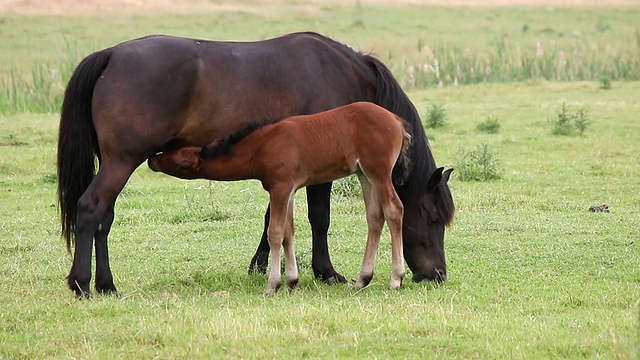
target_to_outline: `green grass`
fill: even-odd
[[[585,42],[597,52],[604,43],[619,51],[634,42],[639,8],[472,8],[371,7],[362,2],[359,10],[324,4],[310,14],[295,6],[261,16],[242,13],[183,15],[120,15],[82,18],[0,15],[0,83],[12,72],[30,84],[32,69],[59,69],[91,51],[139,35],[158,32],[219,39],[257,39],[301,29],[317,30],[365,50],[374,50],[401,78],[418,110],[434,103],[446,105],[447,126],[428,130],[438,165],[454,165],[458,151],[488,143],[500,159],[502,179],[483,182],[462,182],[454,171],[450,184],[457,207],[456,219],[445,235],[449,278],[443,286],[406,281],[401,291],[386,290],[390,272],[390,240],[385,230],[371,287],[359,292],[346,285],[328,286],[312,278],[311,243],[304,193],[296,195],[296,250],[302,277],[296,291],[265,298],[266,276],[245,274],[258,241],[268,197],[257,182],[218,183],[179,180],[156,174],[143,167],[136,171],[118,200],[110,242],[111,263],[120,296],[96,296],[89,301],[77,301],[64,285],[72,261],[59,237],[55,174],[58,115],[55,110],[39,110],[30,97],[20,101],[27,107],[0,116],[0,358],[394,358],[578,358],[628,359],[640,357],[640,254],[638,232],[640,225],[640,125],[638,121],[640,82],[615,80],[609,90],[601,90],[601,76],[582,82],[552,82],[536,79],[512,83],[486,83],[464,86],[411,85],[407,68],[423,62],[421,49],[438,44],[476,56],[495,51],[496,39],[507,33],[510,44],[556,43],[557,48]],[[356,278],[367,238],[364,210],[354,178],[337,185],[333,199],[329,246],[335,267],[350,279]],[[556,117],[563,98],[574,109],[587,108],[590,124],[583,136],[552,136],[548,119]],[[501,119],[499,134],[478,133],[476,125],[487,118]],[[589,206],[604,203],[610,206],[611,213],[588,213]],[[62,91],[63,79],[54,85]]]
[[[640,131],[635,115],[640,110],[633,94],[640,92],[639,83],[625,83],[605,92],[595,83],[560,84],[540,82],[534,84],[480,85],[409,93],[419,108],[434,100],[448,105],[450,120],[448,127],[436,130],[432,147],[439,164],[452,163],[458,148],[487,142],[499,153],[504,172],[502,179],[488,182],[462,182],[454,176],[450,183],[458,208],[456,220],[445,239],[450,276],[444,286],[407,282],[400,292],[386,290],[390,268],[390,249],[387,232],[379,253],[376,276],[371,287],[358,293],[349,286],[327,286],[313,279],[311,268],[310,231],[306,221],[304,193],[299,194],[296,201],[297,251],[301,269],[301,285],[292,293],[263,298],[266,277],[245,274],[260,233],[267,196],[257,182],[217,183],[178,180],[153,173],[143,167],[136,171],[117,203],[116,219],[110,240],[112,265],[120,296],[76,301],[63,283],[71,262],[58,235],[58,222],[53,181],[57,120],[55,115],[22,115],[0,118],[5,134],[1,141],[19,141],[27,145],[0,147],[0,187],[1,215],[0,273],[5,280],[0,283],[0,355],[4,357],[72,357],[93,358],[139,356],[168,358],[221,356],[270,358],[278,356],[298,358],[369,357],[425,358],[631,358],[638,355],[638,302],[640,295],[638,232]],[[336,196],[333,203],[330,248],[335,267],[352,279],[356,277],[363,252],[366,229],[362,201],[352,196]],[[569,101],[594,104],[592,129],[582,137],[556,137],[549,133],[547,117],[556,110],[560,95]],[[475,119],[492,115],[503,118],[500,134],[482,134],[475,131]],[[607,203],[612,213],[588,213],[589,205]]]

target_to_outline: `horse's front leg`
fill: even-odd
[[[112,204],[107,209],[105,215],[100,223],[95,235],[96,267],[95,287],[98,293],[116,293],[117,291],[113,281],[112,273],[109,264],[109,258],[107,240],[114,218],[114,204]]]
[[[332,182],[307,186],[306,191],[308,203],[308,217],[312,231],[312,267],[315,277],[329,284],[346,283],[347,279],[342,275],[335,271],[331,261],[328,249],[327,235],[330,223],[330,204],[331,190]]]
[[[264,218],[264,226],[263,231],[260,242],[254,256],[251,260],[250,265],[248,271],[249,274],[258,273],[265,274],[267,270],[269,254],[270,250],[267,233],[270,219],[270,206],[267,207]]]

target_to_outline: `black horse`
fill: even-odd
[[[58,192],[63,234],[69,250],[75,245],[73,264],[67,278],[68,286],[79,296],[88,296],[90,290],[92,249],[95,238],[96,260],[95,289],[101,293],[116,292],[109,264],[107,238],[113,221],[116,198],[135,169],[154,153],[183,144],[206,145],[214,139],[224,137],[252,120],[315,113],[358,101],[372,101],[399,115],[410,123],[413,137],[411,174],[405,184],[395,187],[405,207],[403,229],[405,258],[415,280],[445,281],[446,273],[443,238],[446,225],[453,221],[454,205],[447,183],[451,170],[437,169],[416,109],[383,63],[326,37],[313,33],[294,33],[277,38],[255,42],[220,42],[165,36],[149,36],[125,42],[89,55],[76,68],[66,89],[61,114],[58,149]],[[346,282],[345,278],[334,270],[327,248],[331,182],[307,187],[308,215],[313,235],[312,265],[315,276],[329,283]],[[269,248],[265,230],[249,270],[266,271]],[[99,167],[97,172],[94,164],[97,156]],[[270,213],[267,208],[265,227]]]

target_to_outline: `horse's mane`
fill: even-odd
[[[218,156],[231,154],[234,146],[243,139],[258,130],[264,127],[281,121],[284,118],[278,118],[274,119],[270,119],[256,120],[245,123],[244,125],[237,130],[226,137],[215,141],[215,143],[201,148],[200,156],[204,159],[210,159]]]
[[[360,53],[361,59],[376,76],[376,93],[375,102],[404,119],[410,125],[412,137],[412,170],[403,186],[396,188],[408,197],[416,196],[423,192],[431,176],[437,168],[419,115],[415,107],[393,76],[391,72],[381,61],[369,54]],[[446,224],[450,224],[453,220],[455,208],[448,185],[441,183],[435,190],[436,201],[442,221]]]

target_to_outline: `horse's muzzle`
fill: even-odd
[[[427,274],[414,273],[412,279],[415,282],[419,282],[425,280],[432,281],[438,283],[444,283],[447,277],[446,270],[442,269],[435,268],[435,269]]]

